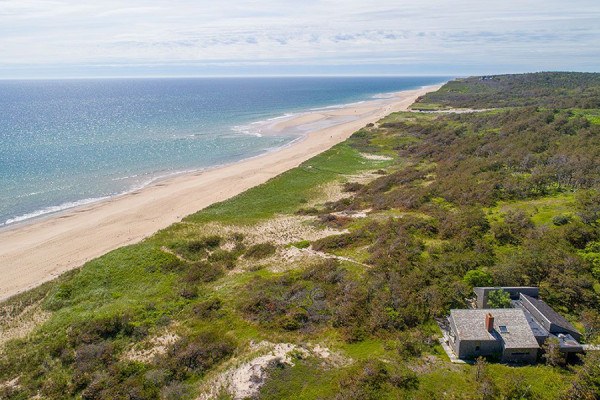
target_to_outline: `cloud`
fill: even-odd
[[[468,0],[431,0],[424,2],[389,0],[358,1],[308,0],[300,2],[288,0],[231,0],[225,5],[206,0],[106,0],[87,4],[73,0],[0,0],[0,74],[27,68],[43,71],[44,66],[75,66],[83,71],[87,65],[96,71],[102,66],[129,66],[160,65],[162,71],[180,65],[254,65],[258,67],[285,65],[396,65],[400,67],[417,66],[488,65],[511,66],[522,69],[593,69],[593,59],[600,66],[600,3],[595,0],[576,0],[569,2],[554,0],[508,0],[501,2],[487,2]]]

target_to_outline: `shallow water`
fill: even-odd
[[[111,196],[141,187],[160,177],[226,164],[264,153],[288,144],[303,134],[302,130],[289,131],[274,135],[262,135],[260,130],[269,125],[260,122],[317,108],[367,100],[385,93],[415,88],[444,81],[445,77],[355,78],[247,78],[66,80],[0,81],[0,226],[10,224]]]

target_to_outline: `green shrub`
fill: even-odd
[[[310,241],[306,240],[303,240],[292,244],[292,246],[293,246],[300,249],[304,249],[310,247]]]
[[[557,215],[552,218],[553,225],[560,226],[568,224],[571,220],[571,217],[567,215]]]
[[[222,241],[222,237],[215,235],[204,237],[199,239],[181,243],[176,243],[170,246],[176,253],[185,258],[194,261],[202,259],[207,256],[209,251],[218,248]]]
[[[199,261],[201,262],[196,262],[189,265],[183,279],[184,283],[192,284],[203,283],[215,281],[224,275],[224,271],[222,266],[218,263],[214,263],[203,261]]]
[[[195,298],[198,297],[199,292],[197,287],[193,285],[189,284],[186,284],[179,289],[179,295],[184,298],[190,300]]]
[[[108,339],[112,339],[120,335],[131,336],[135,331],[134,326],[131,322],[131,317],[125,314],[123,315],[115,315],[93,319],[77,324],[72,325],[68,333],[69,342],[75,345],[82,343],[93,343]]]
[[[485,269],[480,268],[478,269],[470,270],[464,275],[463,280],[465,283],[473,287],[486,286],[491,286],[493,283],[493,278],[491,274]]]
[[[340,381],[338,394],[334,399],[345,400],[365,400],[387,398],[385,395],[389,390],[390,386],[408,390],[417,389],[419,384],[417,374],[407,368],[401,368],[387,364],[379,360],[370,359],[361,362],[347,372],[345,377]]]
[[[313,242],[313,248],[317,251],[329,251],[349,247],[353,245],[357,245],[365,242],[365,240],[367,237],[366,233],[360,232],[353,232],[336,235],[328,236]]]
[[[160,364],[170,371],[172,375],[177,379],[184,379],[192,374],[203,374],[216,364],[232,355],[236,347],[234,341],[218,332],[208,331],[210,332],[203,332],[196,337],[186,338],[182,338],[171,347],[163,358]]]
[[[306,208],[301,208],[297,211],[296,212],[297,215],[317,215],[321,212],[315,207],[310,207]]]
[[[492,308],[506,308],[510,307],[511,301],[510,294],[502,289],[497,290],[489,291],[488,298],[488,305]]]
[[[364,185],[356,182],[345,182],[343,186],[343,192],[357,192],[364,188]]]
[[[200,318],[209,318],[214,316],[221,309],[223,304],[221,300],[217,298],[213,298],[215,299],[206,300],[199,303],[194,306],[193,309],[194,314]]]
[[[255,259],[261,259],[265,258],[274,254],[276,250],[276,246],[270,243],[261,243],[250,246],[246,251],[245,257]]]
[[[234,252],[224,251],[226,250],[217,249],[209,255],[208,260],[209,262],[217,264],[226,269],[230,270],[235,268],[238,257],[234,249]]]

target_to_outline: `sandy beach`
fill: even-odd
[[[157,231],[179,221],[185,216],[208,206],[213,203],[227,199],[264,182],[345,140],[354,132],[369,123],[374,122],[392,112],[406,109],[418,97],[427,92],[437,90],[441,85],[414,90],[399,92],[393,97],[364,102],[337,108],[319,110],[284,119],[271,121],[268,131],[279,133],[291,131],[306,133],[304,138],[282,149],[240,162],[206,171],[181,175],[154,183],[140,190],[88,205],[75,208],[28,223],[11,226],[0,231],[0,300],[34,287],[107,252],[122,246],[138,242]],[[333,126],[323,127],[331,124],[332,119],[336,122]]]

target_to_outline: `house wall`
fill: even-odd
[[[512,348],[510,349],[504,349],[501,360],[502,362],[525,363],[532,364],[537,361],[538,349],[516,349]]]
[[[487,356],[500,355],[502,352],[502,348],[500,342],[495,340],[486,340],[482,341],[468,340],[457,340],[456,343],[455,352],[460,359],[472,359],[481,356]]]

